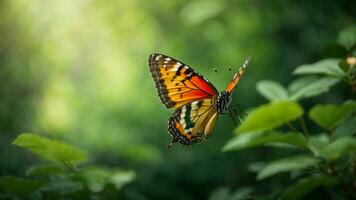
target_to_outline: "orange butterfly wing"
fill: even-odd
[[[243,63],[242,67],[240,67],[238,72],[234,75],[233,79],[229,82],[227,86],[226,91],[227,92],[231,94],[235,88],[236,86],[239,82],[242,76],[243,75],[246,68],[249,63],[251,58],[249,58],[251,57],[247,58],[245,62]]]
[[[188,66],[171,57],[160,54],[151,54],[149,58],[149,67],[157,89],[160,98],[163,104],[168,108],[178,108],[190,102],[207,98],[211,98],[218,95],[218,92],[214,86],[207,80],[204,77]]]

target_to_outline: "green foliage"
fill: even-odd
[[[342,79],[346,77],[346,74],[341,69],[339,66],[340,59],[325,59],[312,64],[308,64],[299,66],[294,70],[293,75],[298,75],[319,74],[331,76],[337,78]]]
[[[284,176],[274,176],[283,173],[289,173],[291,186],[272,196],[287,199],[300,199],[314,192],[317,188],[321,187],[333,195],[342,198],[356,198],[356,194],[353,185],[356,175],[355,167],[356,143],[356,102],[352,99],[355,93],[356,73],[354,61],[355,57],[350,57],[342,59],[328,58],[312,64],[301,65],[294,70],[293,74],[302,76],[291,82],[287,88],[277,82],[266,80],[258,82],[256,87],[258,92],[270,102],[252,109],[244,122],[235,131],[238,135],[230,139],[221,150],[226,151],[236,151],[242,149],[268,145],[274,148],[279,147],[293,146],[295,148],[283,148],[290,156],[262,162],[255,162],[249,165],[248,170],[257,174],[257,182],[266,178],[277,179]],[[326,92],[330,91],[331,87],[342,82],[347,84],[351,90],[351,98],[344,97],[341,104],[320,104],[306,106],[292,101],[299,101],[305,98],[316,97]],[[344,56],[352,55],[355,39],[355,35],[350,34],[355,28],[342,32],[338,42],[345,47],[339,45],[338,48],[343,48]],[[302,111],[309,107],[308,113],[309,119],[306,124]],[[319,129],[323,129],[328,133],[318,133]],[[343,187],[344,193],[340,193],[339,187]],[[293,132],[286,132],[286,126]]]
[[[288,92],[284,86],[283,86],[277,82],[268,80],[262,80],[257,83],[256,88],[259,93],[267,99],[271,101],[282,100],[288,99]]]
[[[355,136],[356,132],[356,117],[352,115],[339,122],[338,125],[335,130],[335,136],[339,137],[342,136]]]
[[[303,110],[300,105],[294,102],[282,100],[260,106],[250,113],[246,119],[243,124],[236,129],[236,133],[243,133],[261,131],[271,130],[272,129],[280,126],[299,117],[303,114]]]
[[[313,157],[306,155],[298,155],[296,156],[290,157],[277,160],[273,161],[270,162],[261,169],[258,174],[257,177],[258,181],[274,175],[278,173],[295,171],[305,169],[305,168],[314,166],[318,164],[319,160]]]
[[[236,136],[226,143],[222,150],[225,151],[239,150],[241,149],[248,148],[252,147],[278,143],[283,144],[287,144],[302,147],[306,146],[306,140],[302,134],[298,133],[286,133],[278,132],[272,131],[274,132],[260,132],[254,133],[240,134]]]
[[[340,137],[342,138],[338,138],[330,143],[324,146],[320,149],[320,156],[328,160],[335,160],[339,158],[341,156],[345,154],[356,152],[356,139],[349,137]]]
[[[297,79],[290,84],[287,89],[283,86],[277,82],[269,80],[265,80],[257,82],[257,91],[264,97],[268,100],[271,101],[286,99],[293,101],[301,100],[301,99],[313,97],[329,91],[330,87],[338,83],[340,80],[336,78],[330,77],[324,77],[320,78],[312,76],[301,77],[301,78]]]
[[[27,195],[31,193],[35,190],[39,188],[42,184],[40,181],[33,180],[21,178],[19,178],[11,176],[2,176],[4,177],[0,177],[0,188],[2,188],[6,191],[11,193],[15,193],[21,195]]]
[[[253,197],[252,192],[253,194],[253,189],[250,187],[244,187],[237,190],[233,192],[229,192],[231,191],[227,188],[223,187],[221,188],[219,188],[212,192],[211,196],[210,194],[209,200],[245,200],[250,199]]]
[[[291,100],[299,100],[316,96],[329,91],[330,87],[331,87],[339,82],[340,82],[340,80],[336,78],[330,77],[326,77],[318,78],[310,76],[306,76],[308,77],[303,77],[296,80],[292,82],[289,86],[290,95],[289,98]]]
[[[309,117],[316,123],[320,126],[328,130],[333,130],[336,126],[339,121],[345,117],[346,117],[356,110],[356,102],[352,101],[347,101],[349,102],[346,102],[342,105],[317,105],[310,110],[309,113]]]
[[[51,139],[28,133],[22,133],[13,142],[14,145],[24,148],[38,155],[45,160],[53,161],[53,164],[44,164],[30,167],[25,174],[33,179],[18,178],[10,176],[6,176],[0,177],[0,189],[6,192],[5,198],[11,198],[19,196],[34,198],[38,199],[44,197],[52,199],[73,198],[87,199],[91,196],[101,193],[101,194],[117,196],[120,190],[126,185],[134,181],[136,177],[136,173],[132,170],[112,169],[106,167],[94,166],[90,166],[80,169],[75,167],[70,163],[74,162],[86,160],[87,156],[85,152],[75,147],[58,140]]]
[[[321,175],[316,175],[314,176],[300,179],[296,184],[290,187],[284,192],[283,196],[287,199],[299,199],[301,198],[309,192],[318,187],[323,186],[328,186],[336,184],[338,180],[334,177],[325,176]]]
[[[50,139],[33,134],[29,133],[23,133],[17,137],[13,142],[13,144],[20,147],[25,148],[33,152],[42,157],[55,162],[62,163],[72,162],[85,161],[87,160],[87,156],[85,152],[70,145],[64,143],[58,140]]]

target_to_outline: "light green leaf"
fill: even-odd
[[[127,184],[132,182],[136,178],[136,174],[134,171],[130,170],[116,170],[112,172],[110,177],[109,178],[110,183],[114,184],[115,188],[118,190],[122,189],[121,188]]]
[[[279,100],[288,99],[288,96],[286,88],[282,85],[277,82],[269,80],[262,80],[257,83],[256,88],[259,93],[268,100],[271,101]]]
[[[316,123],[320,126],[330,131],[334,129],[339,121],[345,117],[346,117],[356,110],[356,102],[354,101],[348,101],[341,105],[335,105],[331,104],[323,105],[318,105],[312,108],[309,112],[309,117]]]
[[[258,181],[274,175],[278,173],[300,170],[304,169],[308,167],[315,166],[319,161],[319,160],[310,156],[304,155],[300,155],[292,157],[276,160],[271,162],[264,166],[262,170],[258,173],[257,177]]]
[[[308,139],[308,143],[307,145],[308,147],[314,155],[315,156],[319,157],[320,156],[320,152],[323,147],[327,145],[328,145],[330,140],[328,135],[326,134],[321,134],[317,135],[314,135],[309,137]]]
[[[214,0],[199,0],[197,1],[191,1],[186,4],[183,8],[180,13],[180,15],[184,22],[188,25],[195,25],[203,22],[210,18],[214,17],[224,10],[224,4],[222,1]]]
[[[256,132],[260,131],[271,130],[297,118],[303,114],[303,109],[299,104],[295,102],[288,101],[282,100],[284,101],[275,101],[258,107],[251,112],[243,123],[237,128],[236,133]]]
[[[338,83],[340,80],[336,78],[330,77],[317,78],[313,77],[303,77],[291,83],[289,87],[289,99],[292,100],[301,100],[301,99],[313,97],[323,93],[329,91],[330,87]]]
[[[340,80],[336,78],[330,77],[317,78],[315,77],[303,77],[301,78],[296,80],[290,84],[289,89],[289,99],[292,100],[300,100],[305,98],[309,98],[323,93],[329,91],[330,87],[338,83]]]
[[[136,178],[136,174],[135,172],[130,170],[110,169],[103,167],[98,166],[96,167],[92,167],[81,170],[80,175],[83,177],[87,184],[89,189],[93,192],[100,192],[105,188],[107,184],[113,184],[117,190],[119,190],[125,185],[131,182]]]
[[[339,66],[340,59],[325,59],[312,64],[307,64],[299,66],[295,69],[293,73],[294,75],[313,74],[319,74],[326,75],[339,78],[339,79],[343,79],[347,75],[345,73]]]
[[[356,139],[355,139],[351,137],[342,137],[335,140],[329,144],[324,146],[320,149],[320,156],[323,157],[328,160],[334,160],[338,159],[341,155],[352,152],[356,152]]]
[[[84,190],[84,185],[82,182],[76,181],[69,179],[57,179],[49,182],[47,182],[41,186],[40,190],[46,193],[53,193],[62,195],[66,195],[77,192],[81,190]]]
[[[4,177],[0,177],[0,188],[1,188],[5,191],[22,195],[26,195],[32,192],[40,187],[42,183],[38,181],[10,176],[2,176]]]
[[[258,133],[240,134],[229,140],[224,146],[222,150],[223,152],[227,151],[238,150],[246,148],[252,148],[250,147],[260,146],[268,144],[281,143],[293,145],[299,147],[305,147],[306,145],[306,140],[302,134],[298,133],[290,133],[270,132],[265,132],[261,133]]]
[[[326,176],[320,175],[316,175],[318,176],[314,176],[305,178],[299,180],[295,185],[291,186],[284,192],[283,197],[287,199],[299,199],[311,191],[321,186],[328,186],[333,185],[337,183],[337,178]]]
[[[87,160],[87,156],[85,152],[75,147],[57,140],[46,138],[35,134],[27,133],[23,133],[17,137],[13,142],[13,144],[23,148],[29,149],[31,151],[42,157],[52,161],[61,163],[66,162],[74,162],[83,161]]]

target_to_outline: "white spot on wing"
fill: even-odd
[[[161,55],[157,55],[155,59],[157,61],[163,56]]]

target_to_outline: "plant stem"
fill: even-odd
[[[75,166],[74,167],[72,163],[68,161],[64,161],[64,163],[63,161],[64,165],[74,172],[77,172],[78,171]]]
[[[289,122],[286,122],[287,125],[292,131],[297,132],[298,132],[296,128]]]
[[[309,135],[308,130],[306,126],[305,122],[302,116],[300,118],[299,116],[299,121],[303,130],[305,136],[308,137]]]

